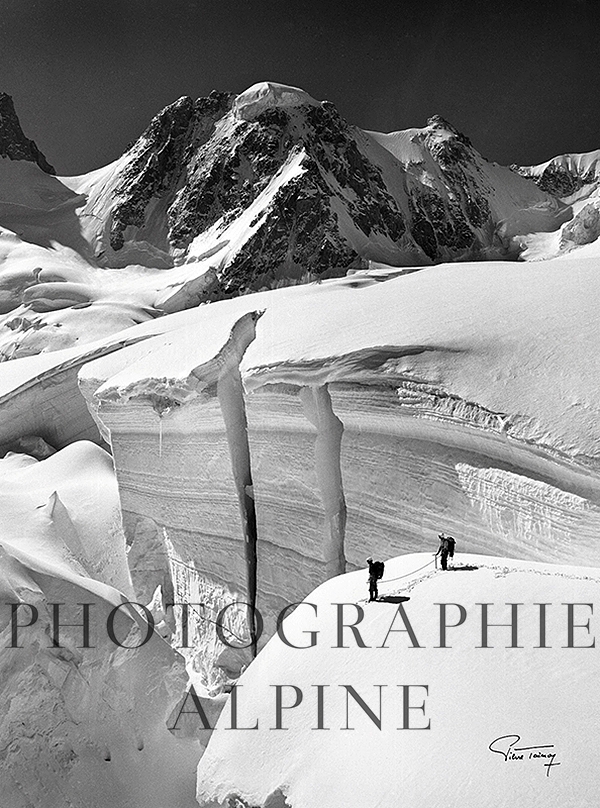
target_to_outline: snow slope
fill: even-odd
[[[598,598],[600,571],[459,554],[456,571],[435,572],[430,554],[411,554],[387,562],[382,602],[366,603],[365,570],[329,580],[305,599],[311,606],[300,606],[284,622],[285,635],[294,648],[275,636],[239,680],[237,730],[232,730],[231,708],[225,706],[198,769],[197,797],[202,808],[236,805],[301,808],[372,808],[400,803],[408,808],[436,808],[458,804],[467,808],[558,808],[565,805],[596,806],[599,796],[593,738],[600,713],[594,650],[587,649],[598,629],[593,617],[589,630],[575,629],[572,644],[582,647],[569,649],[565,602],[592,603]],[[488,623],[510,623],[511,611],[505,604],[519,603],[517,647],[511,647],[511,628],[489,628],[488,648],[481,648],[481,603],[490,603]],[[440,641],[440,603],[447,604],[447,626],[459,623],[458,603],[464,610],[464,624],[448,629],[445,640]],[[348,628],[338,640],[338,607],[342,602],[344,623],[357,625],[364,648]],[[539,603],[547,603],[546,639],[540,642]],[[510,745],[529,748],[522,759],[504,759]],[[422,686],[410,690],[408,720],[403,713],[403,685]],[[531,754],[555,753],[551,770]],[[345,693],[351,685],[372,714]],[[419,648],[410,637],[398,609],[403,608]],[[590,608],[580,607],[575,623],[590,619]],[[276,707],[277,685],[282,705],[278,727]],[[320,724],[317,703],[319,694],[323,700]]]

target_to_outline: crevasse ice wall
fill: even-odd
[[[255,573],[257,604],[267,621],[266,637],[274,631],[273,617],[284,605],[300,600],[325,578],[363,566],[366,554],[387,558],[409,551],[435,550],[440,529],[455,534],[460,550],[535,560],[593,564],[600,517],[600,482],[598,476],[598,352],[588,350],[599,341],[593,293],[599,282],[592,262],[570,265],[563,260],[532,269],[513,264],[465,265],[457,272],[440,266],[411,274],[377,272],[322,284],[254,295],[198,309],[194,324],[145,342],[143,358],[132,347],[89,364],[79,378],[93,413],[111,437],[135,584],[145,594],[160,583],[175,599],[203,602],[187,655],[209,687],[219,687],[224,673],[214,664],[220,653],[213,622],[222,606],[233,600],[251,600]],[[241,613],[231,612],[229,630],[247,639]],[[247,552],[256,539],[256,562]]]

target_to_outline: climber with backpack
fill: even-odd
[[[447,561],[448,557],[453,558],[455,546],[456,543],[454,538],[442,532],[438,537],[440,541],[439,547],[435,555],[436,569],[437,567],[437,556],[440,556],[442,570],[447,570]]]
[[[366,559],[369,569],[369,576],[368,580],[369,586],[369,602],[376,600],[378,595],[377,581],[383,577],[384,571],[384,561],[374,561],[372,557]]]

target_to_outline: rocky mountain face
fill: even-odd
[[[100,258],[110,266],[127,242],[145,241],[177,261],[188,256],[192,241],[204,234],[209,253],[221,241],[231,242],[231,227],[254,205],[234,254],[229,250],[220,275],[225,288],[235,290],[250,286],[259,278],[275,277],[277,273],[321,273],[360,264],[359,253],[343,234],[340,218],[359,231],[365,243],[375,233],[393,245],[400,244],[406,231],[405,216],[386,187],[380,168],[361,153],[351,129],[331,104],[304,103],[305,99],[287,108],[266,102],[251,115],[229,94],[215,92],[195,101],[185,96],[161,112],[129,151],[100,182],[100,189],[92,189],[83,215],[93,213]],[[405,245],[422,260],[417,244],[408,237]]]
[[[5,93],[0,93],[0,157],[7,157],[13,160],[27,160],[35,163],[45,172],[49,174],[56,174],[54,168],[50,165],[33,140],[28,139],[23,132],[16,113],[12,97]]]
[[[204,98],[183,97],[160,112],[137,141],[114,163],[79,177],[60,177],[50,210],[30,176],[10,179],[12,189],[32,186],[27,205],[37,210],[33,229],[31,217],[22,222],[22,209],[11,203],[0,223],[27,240],[43,246],[55,239],[97,268],[141,267],[177,270],[181,292],[143,303],[156,311],[171,311],[209,299],[306,279],[338,276],[373,261],[398,266],[417,266],[446,261],[515,257],[514,234],[557,228],[561,204],[529,180],[484,159],[465,136],[437,115],[425,127],[386,134],[365,131],[349,124],[329,101],[319,102],[298,88],[263,81],[238,95],[214,91]],[[24,137],[9,96],[0,96],[2,154],[13,159],[32,160],[47,172],[52,170],[33,143]],[[210,277],[210,291],[196,289],[200,277]],[[68,222],[65,205],[70,200]]]
[[[160,112],[152,121],[148,128],[129,151],[129,159],[118,175],[118,181],[113,193],[116,202],[111,212],[110,245],[116,252],[124,245],[126,227],[141,227],[145,224],[147,208],[152,200],[164,198],[171,204],[178,188],[188,182],[190,175],[190,164],[212,134],[216,121],[223,116],[230,106],[231,98],[229,94],[212,92],[210,96],[194,102],[190,97],[183,97]]]
[[[457,258],[460,251],[476,251],[485,246],[490,246],[482,236],[481,229],[489,222],[493,234],[495,223],[490,207],[489,188],[479,188],[476,180],[477,160],[481,159],[469,140],[438,114],[428,119],[426,128],[413,131],[410,137],[411,145],[419,149],[421,156],[415,161],[413,156],[403,154],[401,149],[390,149],[414,180],[408,188],[411,233],[427,256],[434,262],[451,253]],[[376,133],[370,133],[389,149],[389,144]]]
[[[498,257],[508,248],[497,226],[515,210],[545,202],[551,209],[553,200],[534,186],[502,168],[515,188],[506,187],[506,176],[497,177],[464,136],[439,117],[432,118],[424,130],[409,130],[421,158],[405,160],[379,138],[347,123],[331,102],[317,102],[301,90],[263,82],[238,96],[216,92],[195,101],[185,96],[158,114],[141,137],[119,161],[69,187],[89,197],[79,214],[101,265],[123,266],[134,248],[146,250],[144,260],[136,253],[135,262],[166,266],[215,255],[214,263],[223,289],[231,293],[264,286],[280,278],[343,273],[349,268],[363,265],[369,259],[393,264],[414,265],[476,257]],[[495,203],[496,197],[509,201],[501,211]]]

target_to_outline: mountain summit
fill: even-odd
[[[386,134],[364,131],[346,122],[331,102],[319,102],[299,88],[263,81],[237,96],[214,91],[204,99],[181,98],[160,112],[132,148],[110,166],[79,178],[62,179],[74,192],[88,196],[80,215],[84,235],[102,266],[124,266],[131,263],[168,267],[210,255],[224,290],[231,292],[268,285],[279,278],[342,273],[370,259],[396,265],[419,265],[442,261],[504,256],[510,249],[509,240],[529,215],[536,216],[536,229],[555,229],[560,206],[552,197],[513,172],[485,161],[466,137],[437,115],[424,128]]]
[[[374,264],[415,267],[453,261],[516,258],[527,245],[522,234],[555,232],[570,214],[569,207],[527,178],[483,158],[465,135],[437,114],[423,127],[384,133],[363,130],[347,122],[330,101],[319,101],[300,88],[266,81],[254,85],[239,95],[215,91],[198,100],[185,95],[160,111],[139,138],[115,162],[78,177],[56,177],[33,142],[24,137],[10,96],[0,95],[0,237],[2,241],[0,285],[0,357],[13,358],[103,337],[132,324],[222,298],[310,279],[334,277]]]

